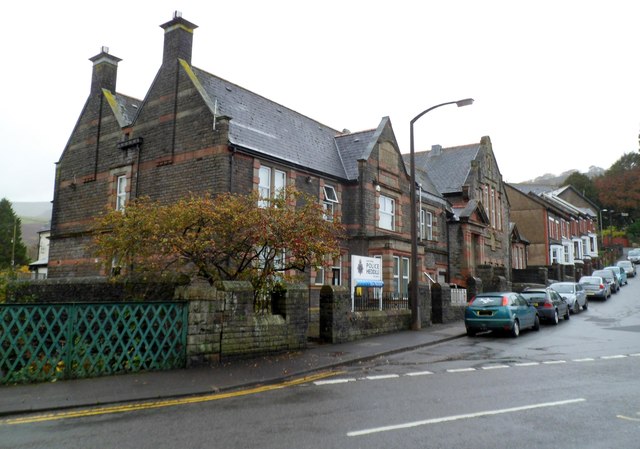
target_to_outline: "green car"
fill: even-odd
[[[465,314],[464,318],[467,335],[474,336],[477,332],[489,330],[508,331],[514,339],[519,336],[521,329],[531,328],[537,332],[540,328],[540,320],[536,308],[529,304],[519,293],[511,292],[478,293],[465,308]]]

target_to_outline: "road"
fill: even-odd
[[[555,326],[543,325],[540,332],[524,332],[516,339],[498,335],[486,334],[394,355],[351,367],[331,378],[243,395],[237,394],[215,397],[194,403],[174,402],[147,409],[142,403],[137,411],[115,413],[74,411],[80,416],[54,415],[38,422],[30,422],[28,416],[20,417],[23,421],[0,420],[0,447],[5,448],[275,448],[503,448],[536,449],[549,447],[591,449],[640,448],[640,278],[630,280],[628,285],[606,302],[591,301],[588,309]]]

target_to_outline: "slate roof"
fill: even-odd
[[[229,139],[231,144],[322,173],[338,178],[351,179],[354,171],[352,166],[346,167],[335,139],[340,132],[228,81],[192,66],[193,71],[210,101],[215,102],[217,115],[230,117]],[[361,150],[354,140],[342,146],[346,156],[351,156]]]
[[[522,192],[526,194],[532,193],[536,195],[541,195],[545,193],[551,192],[558,188],[555,186],[551,185],[535,184],[509,184],[513,187]]]
[[[131,125],[137,116],[139,107],[142,103],[142,100],[118,93],[112,94],[109,90],[103,89],[103,93],[107,99],[118,122],[121,127],[125,127]]]
[[[358,178],[358,168],[357,161],[368,158],[377,140],[377,130],[368,130],[339,136],[335,139],[338,150],[342,157],[347,179],[353,180]]]
[[[434,150],[415,153],[416,166],[426,171],[436,187],[441,194],[454,193],[460,192],[465,184],[471,168],[471,161],[475,160],[480,149],[480,143],[477,143],[455,147],[442,148],[439,155],[434,154]]]

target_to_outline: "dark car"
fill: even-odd
[[[578,313],[581,309],[588,310],[588,304],[587,295],[584,287],[580,283],[570,282],[558,282],[550,285],[549,287],[556,291],[563,298],[567,301],[572,312],[573,313]]]
[[[534,306],[537,310],[540,318],[553,324],[558,325],[560,315],[566,320],[570,320],[570,309],[567,301],[560,296],[556,291],[550,288],[546,288],[542,289],[527,289],[520,294],[526,299],[529,304]]]
[[[536,331],[540,328],[539,316],[535,308],[528,304],[526,300],[519,294],[514,292],[496,292],[492,293],[480,293],[473,298],[465,308],[464,320],[468,336],[473,336],[478,332],[488,330],[508,331],[514,338],[519,336],[521,329],[530,328]]]
[[[612,270],[606,270],[595,270],[592,272],[592,276],[596,276],[602,278],[610,285],[611,293],[617,293],[620,288],[617,278]]]
[[[578,282],[584,287],[588,298],[601,298],[605,300],[611,296],[611,289],[610,285],[606,280],[601,277],[597,276],[582,276]]]

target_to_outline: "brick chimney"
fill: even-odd
[[[116,89],[117,73],[117,66],[121,59],[110,55],[108,47],[103,46],[100,53],[89,60],[93,62],[93,69],[90,95],[99,94],[103,88],[115,93]]]
[[[163,59],[162,64],[175,64],[176,59],[181,58],[191,64],[193,32],[198,26],[184,19],[179,11],[175,11],[173,19],[165,24],[160,25],[165,31]]]

